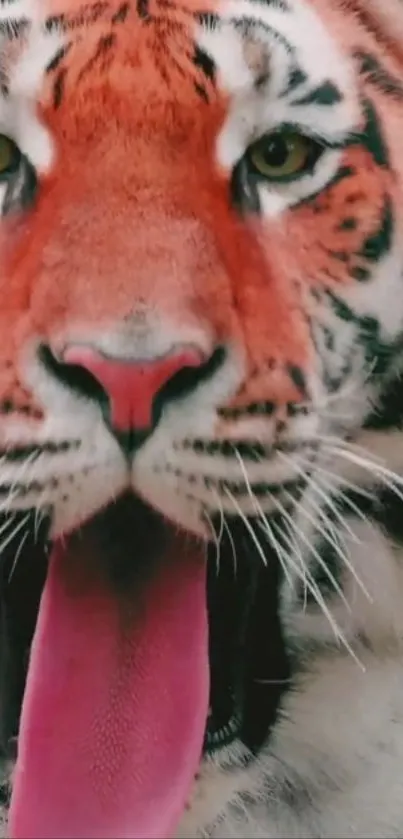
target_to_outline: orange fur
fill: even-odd
[[[52,173],[43,180],[38,202],[22,229],[14,233],[11,255],[3,254],[4,270],[0,293],[4,341],[2,353],[8,358],[28,341],[47,341],[56,347],[70,334],[115,328],[141,306],[176,326],[206,324],[217,342],[240,343],[248,359],[246,379],[236,400],[244,404],[259,397],[283,403],[302,397],[286,372],[287,364],[310,365],[312,350],[304,315],[304,285],[352,282],[347,270],[355,262],[357,247],[376,225],[384,195],[393,189],[389,178],[359,146],[346,154],[346,165],[355,165],[355,178],[330,188],[314,202],[287,214],[281,232],[273,221],[242,221],[229,206],[227,178],[214,167],[214,143],[228,104],[190,60],[194,48],[192,11],[200,6],[188,0],[183,7],[152,1],[152,21],[142,21],[131,4],[124,22],[114,20],[123,3],[113,0],[100,15],[101,4],[87,4],[88,15],[98,19],[81,29],[73,18],[83,5],[77,0],[59,0],[51,5],[52,14],[64,13],[71,24],[67,54],[47,77],[39,111],[56,141],[57,163]],[[359,219],[354,230],[341,231],[337,224],[350,210]],[[345,252],[347,258],[329,263],[329,251]],[[107,45],[103,59],[95,61],[101,38]],[[63,102],[55,107],[57,84],[63,85]],[[11,384],[3,363],[4,399]],[[207,102],[196,93],[195,85],[204,85]],[[326,2],[316,4],[325,14],[333,14]],[[291,238],[293,242],[292,261],[287,247]]]

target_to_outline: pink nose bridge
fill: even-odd
[[[105,356],[92,347],[69,345],[63,353],[63,362],[81,367],[93,376],[102,387],[109,400],[111,425],[116,432],[128,432],[135,430],[147,430],[153,426],[153,407],[156,398],[163,388],[177,373],[186,368],[198,368],[204,363],[205,359],[201,352],[192,346],[175,348],[168,354],[161,358],[137,361],[118,359]]]

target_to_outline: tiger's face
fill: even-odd
[[[301,577],[296,545],[306,554],[327,495],[338,492],[342,476],[339,441],[359,434],[398,363],[403,323],[402,261],[397,242],[401,223],[397,136],[399,82],[385,108],[380,71],[370,61],[374,33],[362,31],[353,13],[343,25],[337,3],[291,0],[229,2],[219,7],[151,2],[54,0],[44,13],[17,0],[1,9],[0,187],[2,273],[0,283],[0,489],[5,535],[16,554],[33,525],[45,521],[52,557],[31,657],[21,725],[11,835],[74,835],[138,835],[172,835],[183,812],[203,750],[211,756],[236,741],[243,761],[259,750],[273,722],[265,712],[256,732],[253,680],[248,668],[262,567],[269,567],[268,597],[276,615],[285,575],[293,590]],[[243,566],[242,598],[219,599],[209,576],[205,598],[205,559],[216,543],[222,564]],[[74,743],[61,745],[60,732],[72,728]],[[283,635],[274,618],[269,628],[279,644]],[[331,462],[332,485],[320,479]],[[289,671],[285,652],[279,666],[283,676]],[[387,66],[392,80],[397,57]]]

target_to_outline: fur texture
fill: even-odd
[[[403,111],[403,13],[398,0],[231,0],[218,6],[187,3],[55,0],[44,10],[25,0],[0,2],[0,131],[14,139],[37,178],[31,206],[26,207],[24,169],[15,183],[0,182],[2,277],[0,281],[0,504],[10,518],[4,538],[13,532],[13,515],[36,508],[39,516],[51,510],[54,538],[75,527],[130,486],[186,531],[218,542],[236,517],[264,560],[268,544],[282,564],[279,611],[290,667],[273,727],[254,761],[244,743],[236,739],[203,759],[179,837],[399,837],[403,831],[403,616],[403,570],[401,514],[403,471],[401,374],[403,341],[402,153]],[[221,345],[227,352],[213,374],[190,393],[166,405],[157,428],[134,457],[131,475],[97,403],[67,386],[43,361],[44,344],[55,354],[71,342],[93,343],[108,355],[148,358],[166,353],[174,343],[197,345],[208,357]],[[324,149],[311,172],[281,185],[260,179],[248,195],[235,175],[251,143],[286,126],[318,141]],[[231,204],[235,184],[239,201]]]

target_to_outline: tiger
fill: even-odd
[[[11,839],[248,837],[315,838],[403,836],[403,152],[403,5],[401,0],[0,0],[0,724],[2,832]]]

